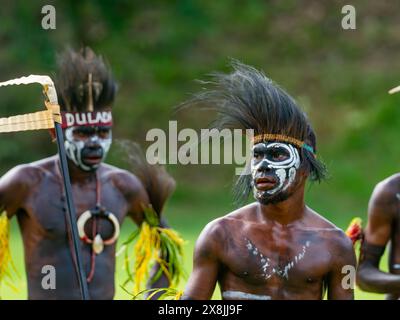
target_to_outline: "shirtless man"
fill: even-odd
[[[81,240],[82,255],[86,272],[90,299],[112,299],[114,295],[115,249],[119,226],[127,215],[140,225],[144,218],[142,207],[149,205],[149,196],[139,179],[127,171],[103,163],[111,143],[111,131],[112,125],[111,108],[116,90],[116,86],[111,74],[101,58],[97,57],[90,49],[86,48],[80,52],[68,51],[61,57],[56,85],[63,117],[65,143],[75,208],[79,217],[78,224]],[[72,252],[72,242],[65,220],[66,205],[58,155],[35,162],[17,166],[0,178],[0,206],[5,209],[9,218],[16,216],[22,234],[25,256],[29,299],[81,299],[75,268],[75,257]],[[54,266],[56,273],[55,288],[47,289],[42,287],[43,274],[41,269],[46,265]],[[152,286],[165,287],[168,280],[163,276]]]
[[[378,183],[373,192],[369,203],[367,227],[364,232],[364,238],[362,244],[359,265],[357,273],[357,284],[362,290],[370,292],[383,293],[387,294],[386,298],[395,300],[400,298],[400,217],[399,213],[400,203],[400,174],[396,174]],[[389,273],[379,270],[379,264],[382,256],[389,241],[391,241],[389,256]]]
[[[369,202],[368,215],[368,222],[366,228],[363,233],[359,263],[357,271],[357,284],[364,291],[380,293],[387,293],[386,298],[393,300],[400,299],[400,217],[399,213],[400,203],[400,174],[394,174],[377,184],[373,192]],[[389,241],[391,242],[389,254],[389,273],[380,270],[379,266],[381,258]],[[400,92],[400,86],[399,86],[388,91],[391,94]]]
[[[324,176],[324,166],[315,158],[316,142],[314,132],[305,115],[289,95],[254,68],[234,62],[234,72],[230,74],[217,74],[211,83],[213,87],[195,96],[187,104],[210,107],[216,110],[220,116],[217,122],[219,128],[254,129],[254,143],[251,162],[251,174],[239,178],[237,193],[246,197],[252,191],[256,201],[209,223],[202,232],[196,244],[194,256],[194,267],[182,299],[210,299],[218,282],[223,299],[245,299],[258,300],[281,299],[322,299],[327,291],[327,299],[353,299],[353,289],[341,285],[344,275],[342,268],[347,265],[355,266],[355,255],[351,242],[341,230],[307,206],[304,200],[304,192],[307,178],[320,181]]]

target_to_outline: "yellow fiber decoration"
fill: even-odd
[[[160,294],[160,295],[157,300],[180,300],[181,296],[183,295],[183,291],[172,288],[152,288],[154,289],[149,289],[141,291],[137,295],[133,296],[133,299],[139,299],[141,295],[145,294],[149,294],[148,295],[145,300],[151,300],[155,295]]]
[[[140,228],[137,230],[125,241],[121,250],[125,250],[125,267],[128,277],[123,286],[124,287],[130,282],[134,284],[133,292],[135,296],[147,291],[142,289],[149,280],[151,268],[157,263],[160,270],[151,278],[152,284],[156,281],[164,274],[169,281],[169,288],[158,289],[156,290],[166,291],[164,295],[171,296],[172,288],[177,286],[184,273],[182,260],[183,250],[183,240],[177,232],[171,229],[159,227],[159,219],[153,208],[149,207],[144,209],[145,219]],[[133,255],[135,258],[133,269],[130,262],[131,258],[129,252],[128,245],[137,240],[133,248]]]
[[[2,212],[0,215],[0,288],[3,281],[6,284],[15,291],[18,291],[16,287],[11,283],[12,277],[12,273],[18,274],[17,273],[15,266],[12,260],[9,244],[9,221],[6,212]]]

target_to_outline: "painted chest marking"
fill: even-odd
[[[282,267],[276,266],[272,266],[271,260],[267,257],[263,255],[255,245],[247,238],[245,238],[246,244],[247,249],[251,255],[257,258],[260,265],[262,277],[267,280],[274,275],[276,275],[287,280],[289,279],[289,271],[295,267],[305,256],[310,245],[310,241],[306,241],[305,245],[302,246],[302,251],[295,255],[293,259],[289,261],[286,265]]]
[[[234,291],[228,290],[230,291],[224,291],[222,294],[223,298],[228,299],[250,300],[271,300],[271,297],[267,295],[260,295],[242,292],[240,291]]]

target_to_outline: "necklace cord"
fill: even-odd
[[[72,258],[74,267],[76,272],[78,271],[77,261],[76,257],[74,253],[71,234],[69,230],[71,228],[66,228],[66,232],[67,234],[70,253]],[[95,259],[96,255],[92,246],[91,251],[91,256],[90,271],[86,280],[89,284],[93,278],[95,269]],[[99,182],[97,170],[95,174],[96,184],[96,204],[97,208],[101,209],[101,186]],[[96,236],[100,229],[100,225],[97,227],[97,221],[96,217],[93,217],[92,234],[94,240]],[[60,180],[58,179],[59,185],[60,185],[63,203],[63,209],[66,210],[64,200],[65,196],[63,187]],[[59,162],[56,166],[58,175],[58,178],[61,177],[60,167],[59,169]],[[69,225],[66,215],[64,215],[64,218],[66,226],[70,226]]]
[[[87,282],[89,283],[92,281],[94,274],[95,270],[96,254],[94,250],[92,244],[91,253],[91,265],[89,274],[87,278]],[[101,186],[99,182],[97,170],[95,174],[96,180],[96,205],[97,209],[101,210]],[[92,238],[95,242],[95,238],[98,233],[100,233],[100,219],[99,219],[95,216],[93,217],[92,232]]]

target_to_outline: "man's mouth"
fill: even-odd
[[[263,176],[265,177],[260,177],[255,179],[255,185],[258,190],[260,190],[264,191],[272,189],[277,183],[278,182],[276,178],[275,177],[267,176]]]
[[[102,158],[103,157],[95,155],[97,156],[86,156],[82,159],[84,163],[90,165],[94,165],[100,163],[102,160]]]

